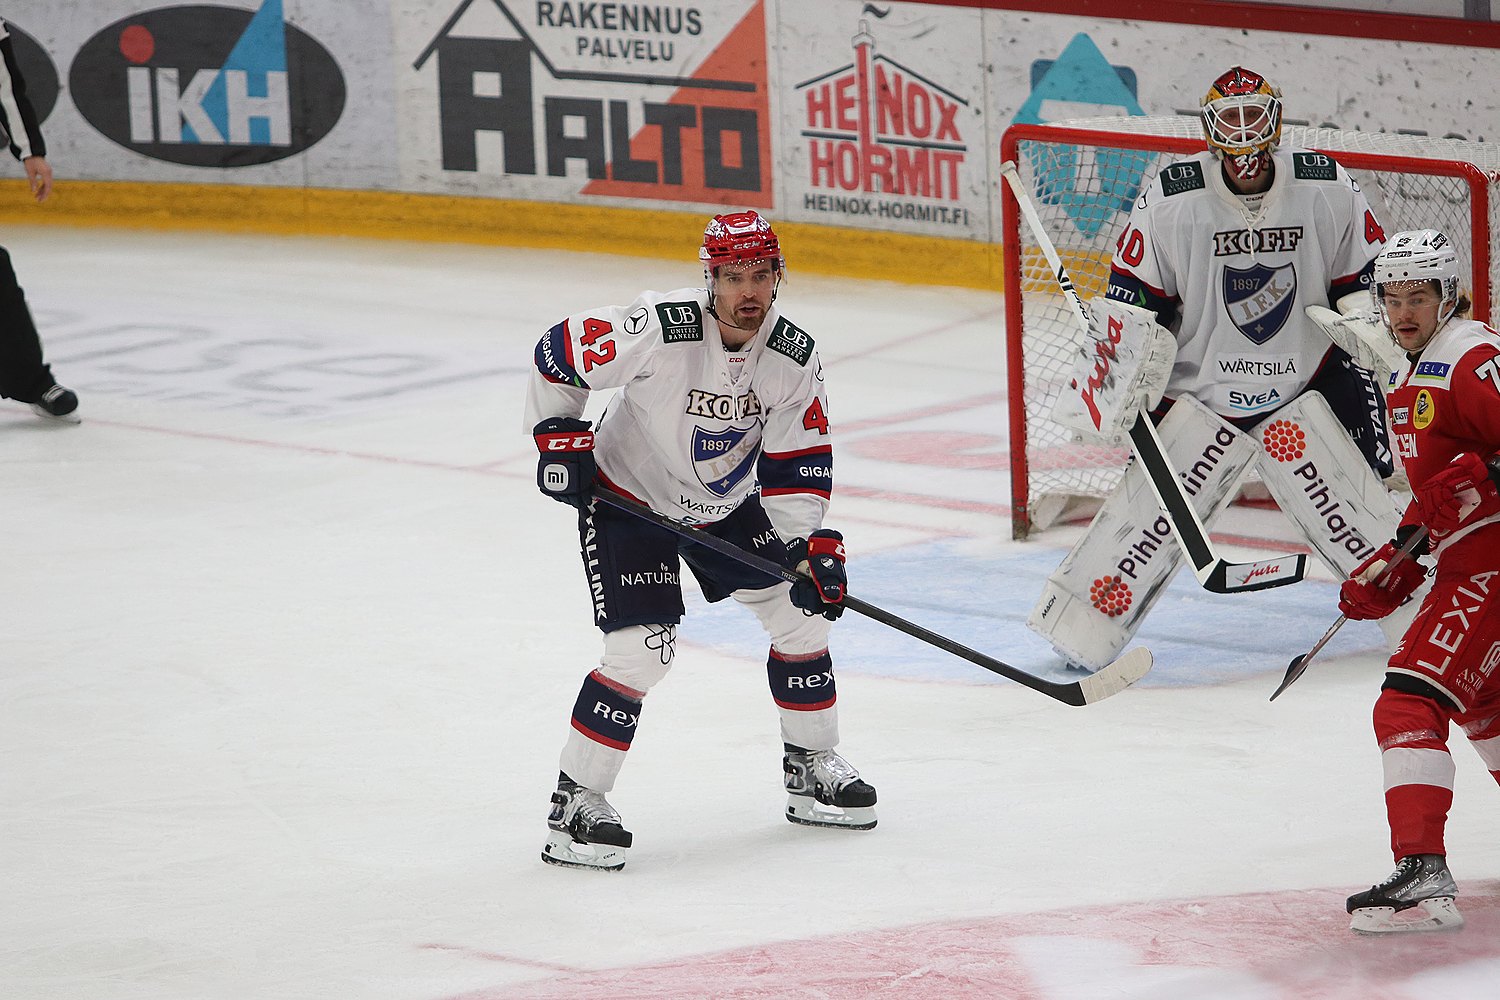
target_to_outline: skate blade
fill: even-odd
[[[542,861],[558,866],[603,871],[619,871],[623,869],[626,859],[626,849],[610,845],[577,843],[567,833],[551,830],[541,853]]]
[[[1365,907],[1356,909],[1351,916],[1350,929],[1356,933],[1370,935],[1392,933],[1457,930],[1465,924],[1464,918],[1457,908],[1454,897],[1433,897],[1399,912],[1390,907]]]
[[[825,806],[810,796],[789,796],[785,817],[792,823],[813,826],[866,830],[874,828],[877,822],[874,807],[853,807],[846,809],[834,806]]]

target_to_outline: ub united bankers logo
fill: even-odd
[[[759,453],[759,440],[751,440],[747,429],[732,428],[721,432],[710,432],[694,426],[691,445],[695,470],[703,486],[716,496],[725,497],[750,474]]]
[[[1278,333],[1286,323],[1295,301],[1297,287],[1295,271],[1291,264],[1276,268],[1256,265],[1246,269],[1226,267],[1223,273],[1223,298],[1226,310],[1238,329],[1256,345],[1263,344]]]
[[[796,85],[812,187],[838,194],[806,196],[804,207],[825,212],[965,225],[968,221],[968,210],[953,204],[963,196],[961,174],[969,150],[964,131],[972,115],[969,102],[922,73],[877,52],[868,22],[862,20],[852,42],[854,60]],[[882,197],[843,197],[849,192],[900,198]]]

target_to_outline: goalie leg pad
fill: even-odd
[[[1398,504],[1319,392],[1304,393],[1256,427],[1254,433],[1264,449],[1258,460],[1259,475],[1276,503],[1323,562],[1340,579],[1345,579],[1395,533],[1401,517]],[[1401,607],[1378,622],[1389,648],[1395,650],[1433,584],[1430,576]]]
[[[1323,562],[1343,580],[1395,533],[1400,517],[1392,496],[1376,476],[1321,394],[1308,391],[1258,425],[1253,432],[1263,448],[1258,460],[1258,470],[1271,496]]]
[[[1049,641],[1068,660],[1094,671],[1114,660],[1130,640],[1182,561],[1182,551],[1138,463],[1131,464],[1120,484],[1046,583],[1026,625]],[[1190,396],[1177,400],[1158,428],[1170,460],[1182,476],[1195,509],[1207,525],[1229,504],[1239,479],[1260,452],[1255,443]]]

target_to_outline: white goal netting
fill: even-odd
[[[1081,443],[1049,417],[1080,333],[1044,257],[1006,192],[1004,225],[1009,373],[1013,533],[1018,539],[1069,514],[1084,512],[1114,488],[1129,454],[1125,449]],[[1002,156],[1016,163],[1050,237],[1085,301],[1104,292],[1115,242],[1142,187],[1169,161],[1203,150],[1201,127],[1195,116],[1088,119],[1057,124],[1012,126],[1002,139]],[[1386,231],[1438,227],[1457,245],[1475,318],[1490,321],[1495,290],[1500,286],[1500,144],[1288,125],[1283,131],[1282,145],[1330,152],[1356,178]]]

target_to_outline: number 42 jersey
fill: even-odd
[[[619,389],[607,404],[596,431],[595,456],[603,482],[669,515],[708,524],[726,516],[759,486],[766,510],[782,539],[804,536],[821,525],[832,490],[832,453],[822,368],[811,337],[771,307],[755,336],[738,352],[725,349],[705,289],[682,289],[668,293],[646,292],[630,305],[602,307],[572,315],[546,332],[536,346],[523,426],[526,433],[547,417],[581,417],[591,391]]]

